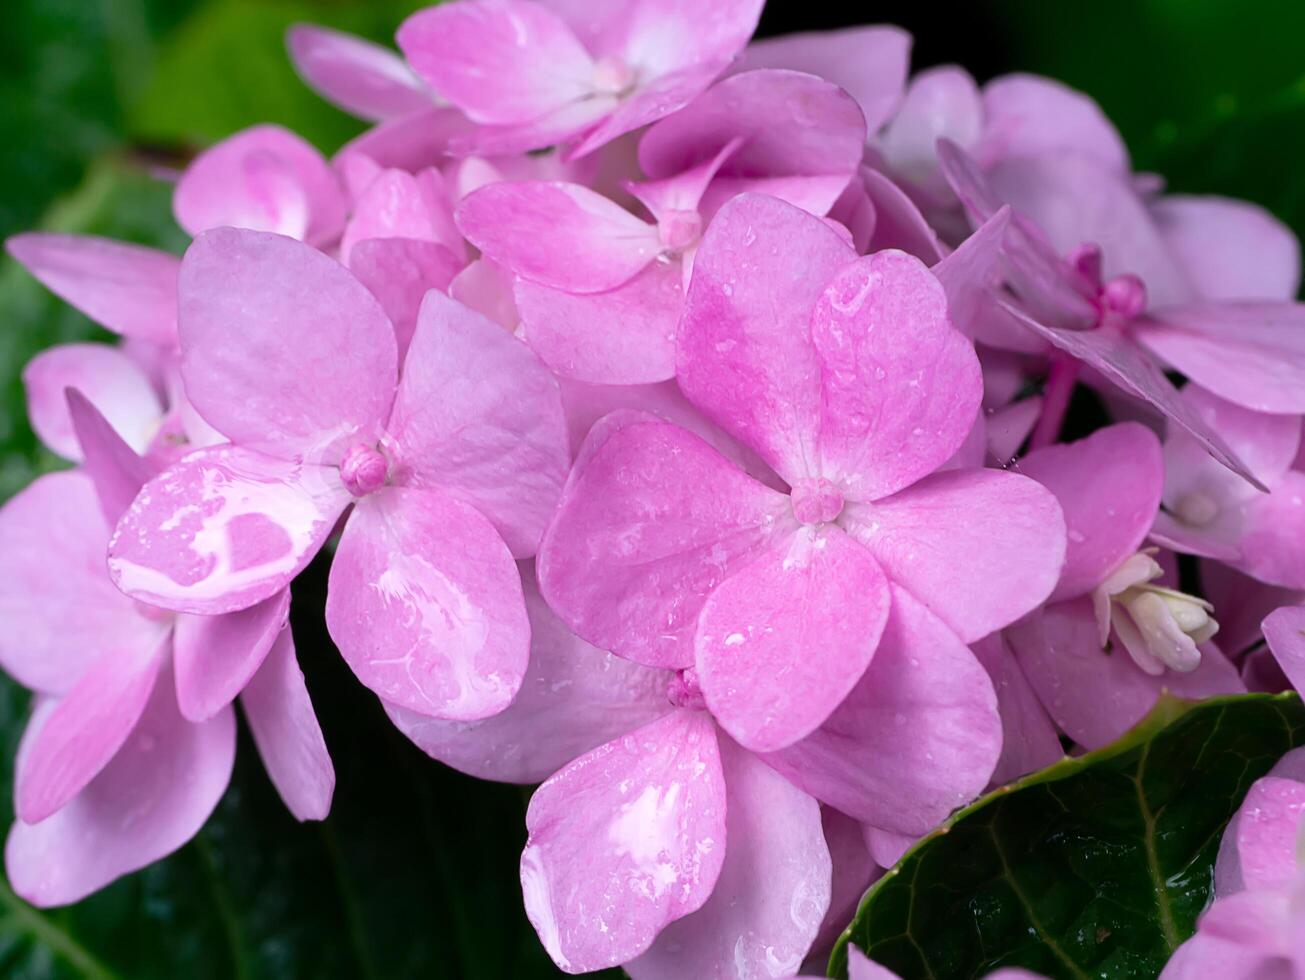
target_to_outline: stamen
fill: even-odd
[[[355,497],[362,497],[375,491],[384,485],[388,474],[388,463],[383,454],[374,447],[363,444],[355,444],[345,454],[340,465],[340,474],[345,487]]]
[[[1201,662],[1200,645],[1214,636],[1218,629],[1211,604],[1203,599],[1151,583],[1162,575],[1162,568],[1148,552],[1139,552],[1131,556],[1109,575],[1093,594],[1093,603],[1104,649],[1112,628],[1140,669],[1153,676],[1161,675],[1165,668],[1183,673],[1195,670]]]
[[[687,668],[676,673],[668,682],[667,693],[668,701],[676,707],[694,709],[700,709],[705,707],[705,701],[698,680],[696,672],[693,668]]]

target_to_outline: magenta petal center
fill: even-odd
[[[363,444],[355,444],[347,450],[340,464],[341,479],[348,491],[355,497],[365,496],[381,488],[385,483],[388,472],[388,463],[383,454],[374,447]]]
[[[841,513],[844,506],[844,499],[840,490],[829,481],[823,478],[800,480],[793,488],[791,496],[793,512],[799,522],[806,525],[812,525],[833,522]]]

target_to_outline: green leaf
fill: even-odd
[[[984,797],[922,840],[869,891],[830,959],[830,976],[845,976],[848,941],[903,977],[969,978],[1003,966],[1018,966],[1054,977],[1155,977],[1173,950],[1190,934],[1211,896],[1214,862],[1223,830],[1249,787],[1287,750],[1305,743],[1305,708],[1296,694],[1231,696],[1197,703],[1165,697],[1149,715],[1118,742],[1082,757],[1066,760]]]

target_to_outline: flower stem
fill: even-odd
[[[1077,379],[1080,364],[1076,359],[1055,352],[1052,358],[1047,380],[1044,389],[1042,411],[1030,441],[1030,450],[1054,443],[1059,436]]]

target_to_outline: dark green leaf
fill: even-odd
[[[1196,704],[1166,697],[1137,727],[1113,745],[1058,764],[986,796],[920,842],[867,895],[831,959],[830,976],[845,976],[848,940],[903,977],[971,978],[1001,966],[1020,966],[1054,977],[1154,977],[1175,947],[1191,934],[1211,895],[1213,865],[1222,832],[1252,782],[1288,750],[1305,742],[1305,709],[1296,695],[1235,695]]]

